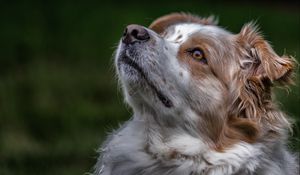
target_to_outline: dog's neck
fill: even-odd
[[[148,110],[152,108],[138,108],[144,110],[134,110],[134,120],[143,122],[145,126],[144,131],[145,140],[142,149],[156,160],[168,162],[192,162],[197,165],[197,171],[200,172],[208,170],[217,174],[233,173],[232,165],[237,170],[249,160],[260,155],[259,146],[254,146],[245,142],[241,142],[233,145],[224,152],[216,150],[214,141],[203,134],[204,130],[199,130],[199,122],[189,121],[195,117],[193,111],[189,111],[183,110],[179,116],[173,116],[163,115],[157,112],[158,111]],[[220,130],[224,128],[216,121],[214,127],[220,127]],[[255,162],[250,165],[254,167],[259,165]],[[220,170],[218,165],[222,165],[222,169]],[[203,128],[212,127],[212,126],[203,127]],[[142,132],[141,130],[136,132]]]
[[[155,156],[161,156],[162,158],[189,157],[201,156],[203,152],[204,152],[214,146],[213,140],[206,134],[211,131],[202,131],[201,128],[207,128],[212,126],[201,127],[201,123],[199,115],[190,109],[187,108],[180,112],[172,112],[173,115],[169,115],[165,113],[161,113],[145,106],[144,106],[138,110],[134,110],[134,120],[141,120],[145,122],[145,127],[146,141],[145,145],[146,151]],[[218,128],[218,130],[221,130],[222,125],[215,122],[213,127]]]

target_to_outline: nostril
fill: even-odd
[[[131,33],[131,34],[133,37],[138,39],[138,35],[139,31],[137,29],[133,29]]]
[[[139,29],[133,29],[131,33],[132,36],[138,40],[148,40],[150,37],[147,31],[148,30],[146,30],[142,28],[137,28]]]

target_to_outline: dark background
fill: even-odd
[[[59,1],[6,1],[0,0],[0,175],[7,175],[41,174],[46,175],[70,175],[88,173],[96,161],[96,150],[103,140],[107,132],[116,127],[131,116],[130,108],[124,105],[122,95],[118,90],[112,60],[112,56],[124,27],[128,24],[135,23],[147,26],[156,18],[170,12],[189,12],[204,16],[215,14],[220,18],[220,25],[237,34],[244,23],[254,20],[259,24],[265,36],[272,44],[279,55],[288,54],[300,59],[299,40],[300,26],[299,3],[291,1],[235,1],[222,2],[198,1],[187,1],[177,2],[169,0],[124,2],[112,1],[92,1],[88,0],[79,2],[63,0]],[[289,145],[293,151],[300,151],[299,131],[300,121],[300,92],[298,79],[297,84],[291,88],[289,93],[285,90],[276,90],[277,98],[280,102],[280,107],[297,122]]]

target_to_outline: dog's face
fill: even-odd
[[[287,57],[279,57],[251,24],[244,26],[239,34],[233,34],[217,26],[212,18],[201,18],[184,14],[171,14],[160,18],[153,22],[148,28],[137,25],[129,25],[126,29],[118,47],[115,60],[119,77],[123,86],[126,100],[135,110],[148,109],[161,116],[185,117],[198,123],[206,124],[206,128],[210,126],[215,130],[206,131],[209,138],[213,140],[219,137],[224,128],[224,123],[233,122],[241,123],[243,129],[238,128],[237,133],[241,132],[242,138],[251,140],[254,136],[246,129],[257,130],[257,123],[243,119],[255,118],[258,112],[262,112],[271,100],[270,87],[276,81],[283,83],[288,83],[293,64],[292,60]],[[234,126],[238,124],[227,124]]]
[[[191,23],[183,23],[170,26],[165,30],[161,31],[148,29],[141,26],[135,25],[128,26],[120,43],[117,53],[116,60],[118,73],[124,86],[127,101],[131,104],[139,103],[151,106],[157,110],[167,111],[169,109],[186,107],[192,105],[195,109],[202,108],[202,111],[217,105],[216,102],[223,101],[222,98],[224,90],[224,85],[214,74],[213,69],[217,69],[218,64],[214,62],[219,60],[210,60],[216,58],[221,58],[233,49],[229,46],[231,34],[216,26]],[[137,36],[140,34],[145,38],[139,39],[134,37],[135,31]],[[227,46],[226,50],[220,44]]]

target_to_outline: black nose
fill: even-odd
[[[126,44],[131,44],[138,41],[146,41],[150,39],[150,36],[148,32],[144,27],[139,25],[132,24],[130,25],[129,25],[125,28],[124,33],[122,38],[122,42]]]

